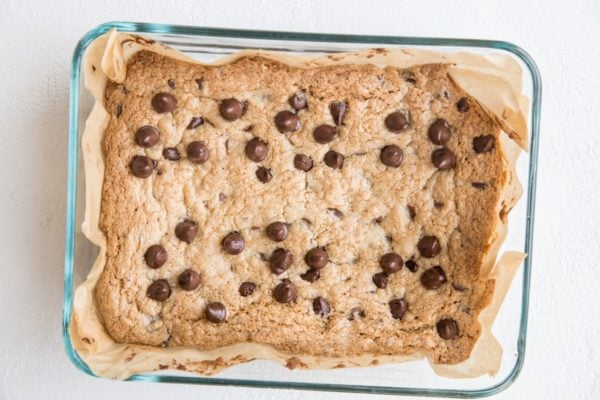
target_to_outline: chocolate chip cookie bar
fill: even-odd
[[[429,64],[403,69],[366,64],[296,67],[254,54],[219,66],[205,66],[142,50],[129,59],[125,81],[107,83],[103,105],[111,115],[102,140],[105,165],[99,225],[106,237],[106,263],[95,290],[95,299],[105,328],[116,342],[165,347],[192,347],[209,350],[240,343],[264,344],[291,355],[332,356],[425,354],[436,363],[455,364],[468,358],[481,330],[477,317],[492,297],[495,282],[480,274],[483,259],[492,241],[502,192],[508,180],[498,125],[484,108],[451,80],[447,64]]]

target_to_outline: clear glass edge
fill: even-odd
[[[123,32],[199,35],[220,37],[331,42],[416,45],[423,46],[455,46],[489,48],[506,51],[517,57],[527,66],[532,82],[532,102],[530,128],[530,151],[526,221],[525,251],[527,255],[523,267],[523,287],[521,317],[518,344],[518,357],[512,371],[501,383],[479,390],[441,390],[412,388],[354,385],[314,384],[304,383],[173,376],[162,376],[138,374],[128,377],[128,381],[143,381],[250,387],[378,394],[479,398],[493,395],[506,389],[517,379],[523,366],[525,354],[530,288],[538,152],[541,97],[542,93],[541,78],[537,66],[529,54],[517,45],[503,41],[467,39],[327,34],[229,29],[114,21],[102,24],[91,30],[80,39],[73,53],[70,79],[67,205],[64,276],[64,296],[62,330],[66,353],[76,367],[90,376],[96,376],[89,367],[79,356],[72,345],[69,329],[73,302],[73,262],[75,223],[75,207],[77,184],[78,134],[78,107],[80,70],[83,54],[93,40],[113,28]]]

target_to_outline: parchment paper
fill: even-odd
[[[421,359],[426,355],[419,353],[402,356],[365,355],[339,358],[285,354],[268,345],[245,343],[224,347],[211,351],[203,351],[196,348],[158,348],[150,346],[116,343],[105,330],[94,301],[93,291],[105,265],[105,238],[98,226],[104,170],[104,164],[101,141],[110,116],[103,106],[103,94],[108,79],[118,82],[125,80],[127,60],[138,51],[144,49],[189,62],[200,63],[179,52],[138,36],[119,33],[114,30],[94,40],[87,51],[84,66],[85,86],[97,100],[86,123],[82,140],[86,185],[85,219],[82,225],[83,233],[101,250],[87,278],[75,291],[72,318],[69,330],[73,344],[79,355],[97,375],[109,378],[125,379],[133,374],[166,369],[179,369],[206,375],[215,373],[231,365],[255,359],[270,359],[289,368],[314,368],[323,369],[395,363]],[[497,373],[501,362],[502,348],[491,332],[492,324],[508,289],[525,255],[517,252],[507,252],[496,262],[498,250],[506,235],[506,215],[521,195],[521,187],[515,174],[515,163],[520,151],[528,148],[526,114],[528,99],[522,95],[520,66],[511,57],[497,54],[483,55],[462,52],[444,53],[412,49],[372,50],[309,58],[262,51],[243,51],[222,59],[212,65],[224,64],[247,55],[260,55],[300,67],[354,63],[366,63],[403,68],[430,63],[451,63],[450,76],[459,86],[476,99],[504,130],[499,143],[505,157],[506,185],[497,207],[495,232],[490,241],[481,272],[481,277],[497,280],[492,303],[479,314],[482,332],[468,360],[457,365],[440,365],[429,362],[436,373],[444,377],[464,378]]]

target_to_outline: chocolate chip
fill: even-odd
[[[336,208],[328,208],[328,212],[329,210],[333,215],[335,217],[339,219],[343,218],[344,215],[343,212]]]
[[[325,249],[321,247],[315,247],[307,252],[305,256],[305,261],[307,265],[313,269],[317,269],[317,270],[321,269],[325,267],[329,261],[328,255]]]
[[[155,168],[155,161],[145,156],[139,155],[135,155],[130,164],[130,168],[134,176],[141,178],[146,178],[152,175]]]
[[[173,147],[169,147],[171,148],[164,148],[162,153],[164,158],[168,160],[175,161],[180,160],[181,157],[179,152],[177,148]]]
[[[451,134],[450,128],[448,122],[444,119],[438,119],[433,122],[429,128],[428,133],[429,139],[435,144],[439,145],[443,145],[447,143],[450,138]]]
[[[169,284],[167,280],[163,279],[160,279],[155,281],[148,287],[147,292],[147,296],[152,299],[157,301],[161,301],[161,302],[166,300],[170,297],[171,293],[171,289]]]
[[[384,217],[382,216],[380,216],[376,218],[371,221],[376,224],[381,224],[383,220]]]
[[[294,301],[297,297],[297,290],[295,286],[290,281],[286,279],[276,286],[273,292],[273,296],[277,302],[284,303],[288,303]]]
[[[167,84],[170,87],[168,88],[174,89],[176,85],[175,80],[171,79],[168,79]]]
[[[334,122],[337,125],[341,125],[343,121],[343,119],[347,110],[347,103],[343,102],[334,102],[330,104],[330,112]]]
[[[156,145],[159,141],[159,130],[152,126],[143,126],[137,130],[135,136],[135,140],[138,145],[142,147],[148,148]]]
[[[153,96],[152,101],[151,99],[151,104],[155,111],[159,113],[164,113],[172,111],[177,107],[177,101],[174,96],[168,93],[161,92]]]
[[[363,318],[365,317],[365,313],[363,309],[359,307],[355,307],[351,309],[350,314],[348,318],[350,321],[355,320],[359,318]]]
[[[201,117],[192,117],[191,121],[190,122],[187,127],[188,130],[190,130],[194,129],[203,124],[204,124],[204,119]]]
[[[495,141],[494,137],[491,135],[483,135],[473,138],[473,150],[477,153],[483,153],[491,151],[494,147]]]
[[[253,294],[257,286],[256,284],[252,282],[246,281],[241,284],[239,288],[239,292],[241,296],[245,297],[249,296]]]
[[[463,286],[459,284],[453,283],[452,285],[453,289],[459,292],[463,292],[466,291],[466,288]]]
[[[116,118],[119,118],[122,113],[123,107],[122,109],[122,104],[121,106],[120,104],[116,106],[115,110],[115,114]]]
[[[186,149],[187,156],[189,160],[195,163],[200,164],[204,163],[208,160],[209,156],[209,152],[208,148],[204,142],[200,141],[194,141],[189,143]]]
[[[320,278],[320,271],[315,269],[309,269],[308,271],[300,275],[301,279],[311,283],[314,282]]]
[[[211,322],[216,323],[221,323],[226,320],[227,315],[227,311],[225,307],[222,303],[218,302],[212,302],[207,305],[205,311],[206,318]]]
[[[289,111],[285,110],[278,113],[275,117],[275,124],[280,133],[286,133],[293,132],[297,131],[301,129],[301,123],[300,119],[297,115]]]
[[[394,112],[388,115],[385,119],[385,124],[388,129],[392,132],[400,132],[406,128],[407,128],[409,124],[407,119],[405,115],[398,111],[399,112]]]
[[[414,273],[418,270],[418,266],[414,260],[407,260],[405,263],[407,269],[413,273]]]
[[[222,241],[222,245],[225,252],[234,255],[238,255],[244,250],[245,246],[245,242],[243,236],[238,232],[232,232],[226,235]]]
[[[472,182],[472,186],[475,188],[482,190],[487,188],[488,184],[483,182]]]
[[[203,86],[203,79],[201,78],[195,80],[197,86],[199,90],[202,90]]]
[[[466,97],[461,97],[456,104],[457,110],[462,113],[468,112],[470,108],[469,102],[468,101]]]
[[[457,322],[453,319],[449,318],[445,318],[437,322],[436,326],[438,334],[442,339],[447,340],[451,340],[455,338],[459,335],[459,330]]]
[[[327,124],[322,124],[317,127],[313,132],[313,136],[316,142],[321,144],[325,144],[330,142],[336,137],[337,131],[335,127]]]
[[[446,276],[443,270],[440,266],[435,266],[428,269],[421,275],[420,279],[421,283],[426,289],[430,290],[434,290],[440,287],[447,281]]]
[[[273,222],[267,226],[266,233],[268,237],[272,240],[276,242],[280,242],[286,239],[288,235],[289,229],[288,223],[280,222]]]
[[[257,162],[263,161],[267,157],[268,149],[267,144],[261,139],[256,137],[247,142],[245,149],[245,153],[252,161]]]
[[[243,115],[244,111],[244,103],[234,98],[230,98],[222,101],[219,107],[219,111],[222,117],[228,121],[234,121],[238,119]]]
[[[389,274],[397,272],[401,270],[404,264],[402,257],[396,253],[386,253],[381,257],[380,261],[380,265],[383,271]]]
[[[445,148],[441,148],[434,151],[431,158],[432,162],[434,166],[441,170],[446,170],[454,168],[456,163],[456,159],[453,152]]]
[[[265,167],[259,167],[256,171],[256,175],[259,181],[263,183],[267,183],[272,179],[272,175],[271,170]]]
[[[289,103],[294,109],[299,110],[303,109],[307,107],[307,100],[304,94],[295,94],[289,98]]]
[[[294,165],[296,169],[307,172],[307,171],[311,170],[313,166],[313,162],[311,158],[311,157],[308,156],[303,154],[297,154],[294,158]]]
[[[147,265],[151,268],[155,269],[159,268],[165,264],[167,260],[168,256],[166,249],[160,244],[156,244],[149,247],[145,253],[144,257]]]
[[[388,277],[387,273],[383,272],[380,272],[373,275],[372,280],[376,287],[383,289],[387,287],[388,281]]]
[[[187,243],[191,243],[195,237],[197,233],[198,229],[196,222],[189,220],[185,220],[185,221],[178,223],[175,229],[175,234],[178,239]]]
[[[403,299],[395,299],[391,301],[390,300],[389,305],[391,314],[394,319],[401,319],[408,309],[408,303]]]
[[[417,246],[420,253],[422,257],[432,258],[436,256],[441,252],[441,248],[440,244],[438,240],[435,236],[425,236],[420,239]]]
[[[380,159],[383,164],[387,166],[394,167],[398,167],[401,165],[403,158],[403,153],[400,147],[396,145],[387,145],[381,150]]]
[[[434,208],[439,209],[441,209],[444,205],[444,203],[436,201],[434,201],[433,206],[434,204]]]
[[[289,250],[278,248],[272,254],[270,258],[270,266],[271,272],[278,275],[284,272],[289,269],[293,262],[293,256]]]
[[[325,316],[329,314],[331,310],[330,304],[327,301],[327,300],[320,296],[318,296],[312,301],[313,310],[316,315]]]
[[[409,216],[413,221],[416,216],[416,212],[414,207],[409,205],[407,205],[407,210],[408,208]]]
[[[200,284],[200,276],[197,272],[193,270],[188,268],[181,273],[178,278],[178,282],[180,287],[185,290],[190,291],[196,289]]]
[[[330,150],[325,154],[324,159],[325,164],[331,168],[336,169],[341,169],[343,166],[344,160],[344,156],[341,154],[333,150]]]

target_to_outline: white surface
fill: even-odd
[[[0,200],[0,399],[62,399],[67,398],[116,399],[134,396],[145,399],[279,399],[293,400],[307,398],[360,399],[380,397],[291,391],[114,382],[87,377],[68,362],[63,348],[60,329],[62,291],[67,138],[68,81],[71,53],[81,35],[100,23],[111,20],[126,20],[244,28],[322,32],[502,39],[519,44],[533,55],[541,71],[544,89],[530,321],[525,368],[515,384],[496,398],[509,399],[600,399],[600,349],[598,342],[600,327],[598,270],[600,225],[600,53],[597,41],[600,37],[600,5],[594,0],[562,2],[508,0],[495,2],[487,1],[329,1],[304,0],[288,1],[182,1],[176,8],[167,1],[112,1],[102,5],[86,1],[64,1],[61,5],[31,0],[1,0],[0,5],[0,32],[3,60],[0,66]]]

